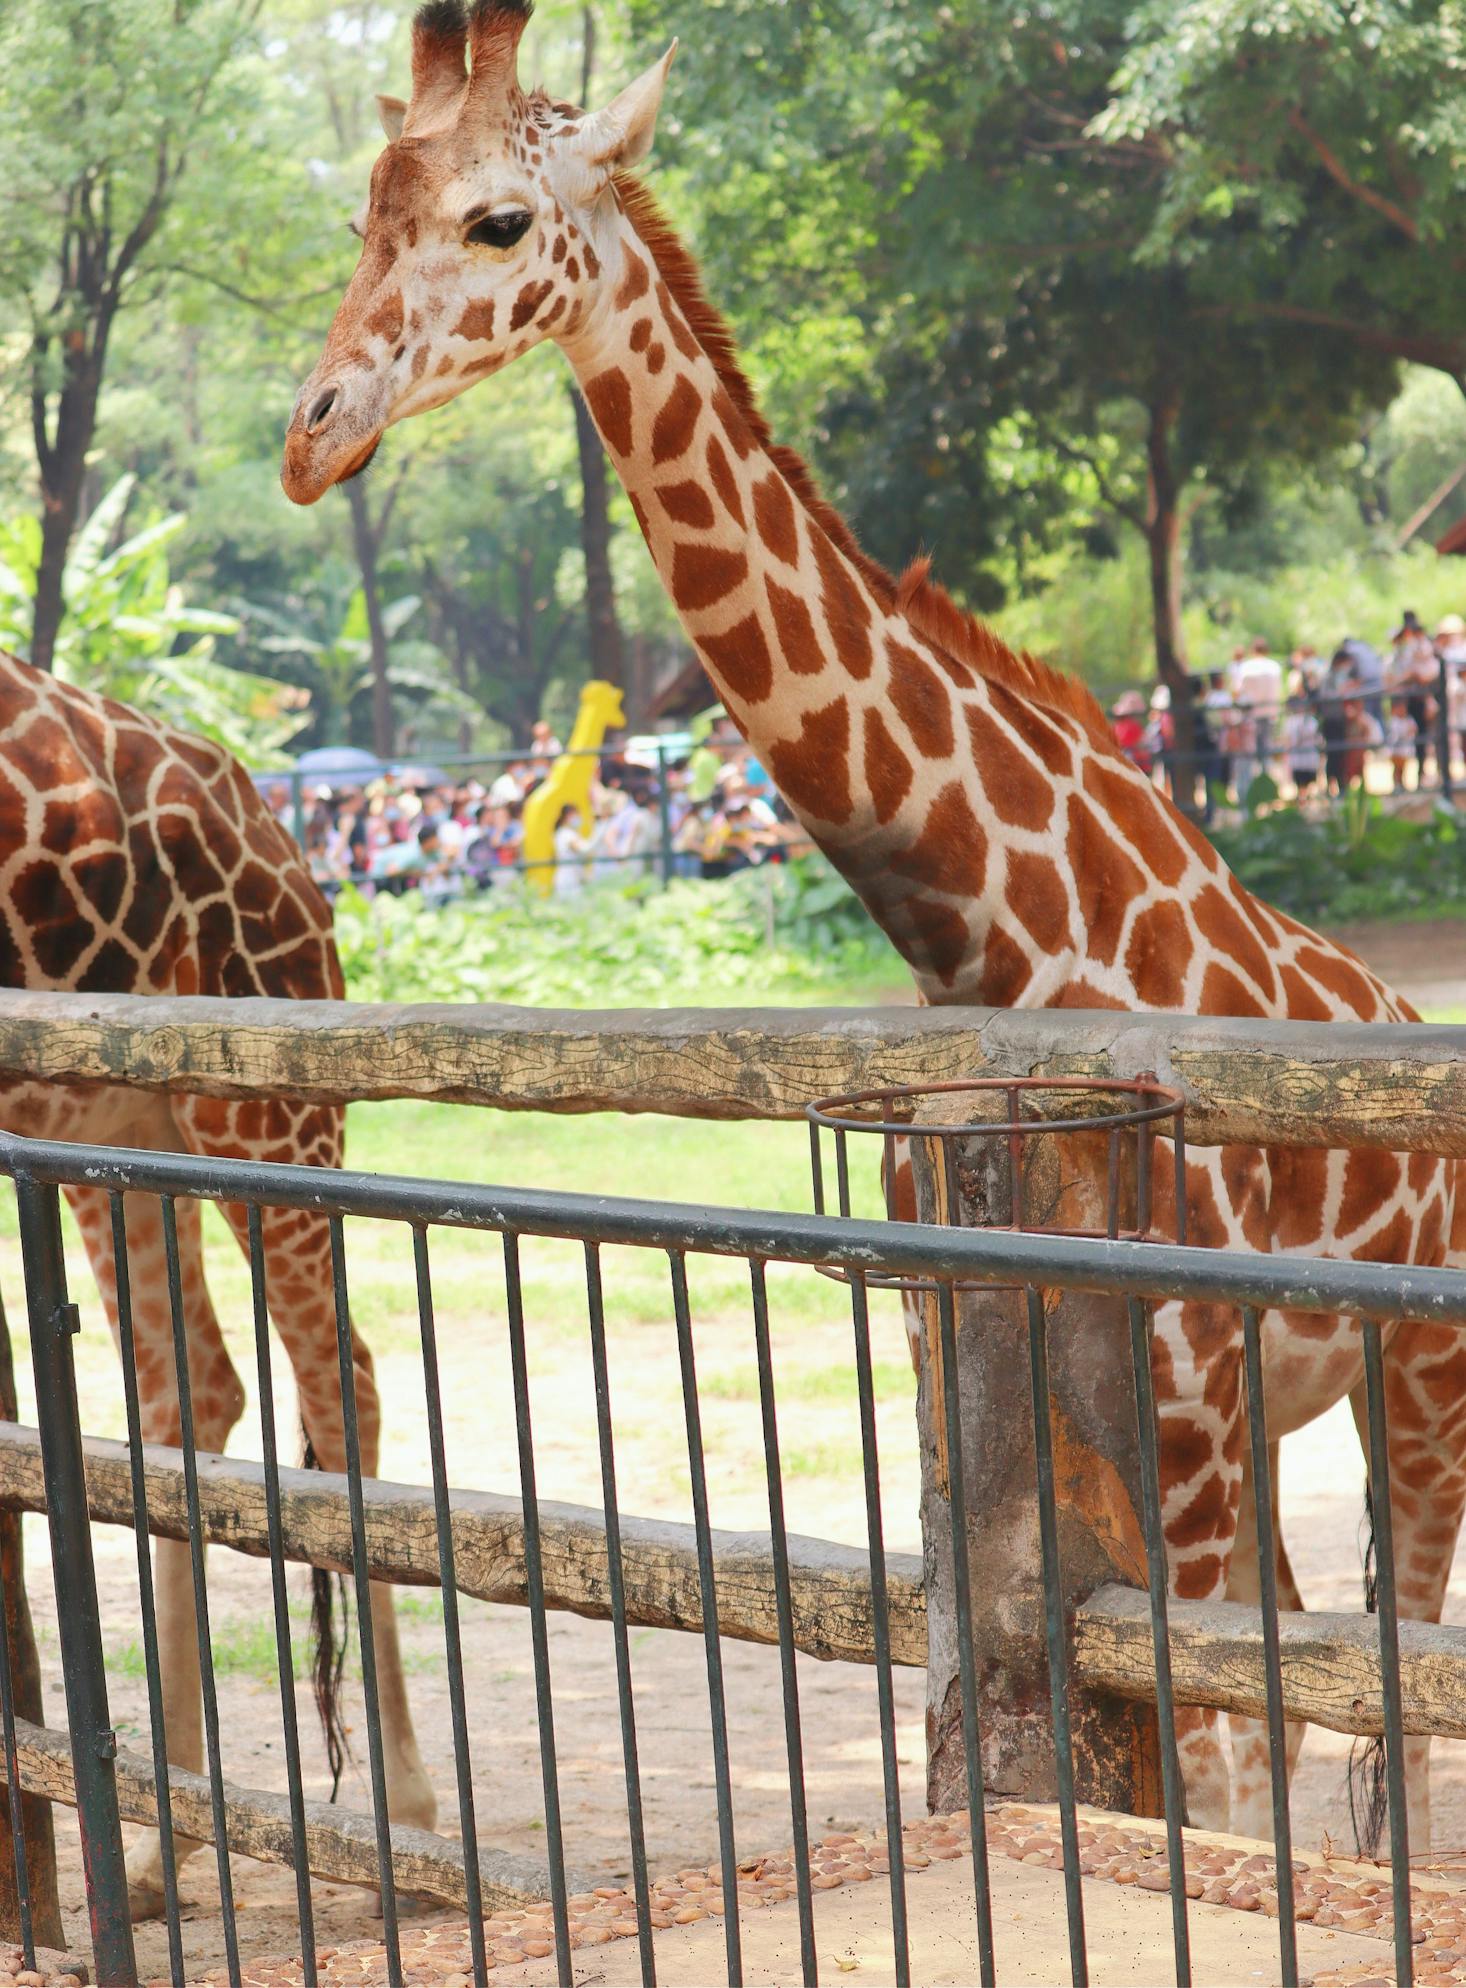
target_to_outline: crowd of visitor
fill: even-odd
[[[610,747],[596,758],[588,812],[563,806],[554,827],[552,852],[536,860],[552,865],[555,894],[576,894],[592,881],[658,875],[665,861],[678,877],[720,878],[765,862],[780,862],[806,841],[761,764],[726,722],[703,743],[675,760]],[[524,850],[524,808],[565,749],[543,721],[524,754],[462,781],[430,780],[420,768],[359,785],[315,784],[302,796],[303,846],[312,875],[330,897],[348,883],[365,894],[416,892],[437,901],[510,884],[535,865]],[[297,797],[283,779],[267,787],[267,802],[293,832]]]
[[[1191,752],[1184,755],[1168,686],[1122,694],[1110,714],[1116,741],[1134,762],[1190,803],[1193,792],[1205,819],[1221,804],[1245,805],[1254,780],[1264,774],[1300,802],[1361,786],[1398,793],[1424,786],[1443,753],[1466,756],[1466,618],[1447,614],[1432,633],[1408,610],[1383,653],[1363,638],[1346,637],[1327,660],[1312,646],[1295,648],[1286,664],[1263,637],[1235,650],[1228,668],[1191,679]]]

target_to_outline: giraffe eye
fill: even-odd
[[[508,209],[480,216],[467,228],[464,238],[466,244],[480,245],[498,249],[507,249],[518,243],[528,231],[533,218],[529,211],[520,209]]]

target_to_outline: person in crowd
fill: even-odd
[[[1145,747],[1153,766],[1161,773],[1167,787],[1174,796],[1176,789],[1174,758],[1175,736],[1175,722],[1171,704],[1171,692],[1168,685],[1158,683],[1152,692],[1145,731]]]
[[[1362,698],[1354,697],[1345,702],[1344,782],[1345,788],[1363,785],[1368,754],[1380,747],[1383,741],[1383,728],[1368,710]]]
[[[553,761],[563,753],[563,747],[547,720],[541,719],[532,726],[529,757],[531,766],[543,776]]]
[[[1417,786],[1424,783],[1426,763],[1429,755],[1435,691],[1441,671],[1435,645],[1413,610],[1407,610],[1394,636],[1385,682],[1397,702],[1403,699],[1407,713],[1415,727],[1413,751],[1417,767]]]
[[[1416,760],[1419,737],[1419,729],[1409,698],[1398,696],[1389,700],[1384,731],[1384,748],[1391,765],[1393,792],[1402,793],[1407,789],[1407,771],[1412,760]],[[1417,787],[1421,779],[1417,773]]]
[[[1344,638],[1339,647],[1345,654],[1352,682],[1359,688],[1366,711],[1380,723],[1383,715],[1383,691],[1386,671],[1384,661],[1378,650],[1364,639],[1352,635]]]
[[[586,874],[586,860],[595,850],[595,830],[588,834],[581,832],[579,811],[573,806],[567,805],[560,811],[553,837],[555,861],[554,890],[557,896],[575,895],[584,888]]]
[[[1348,786],[1348,701],[1357,695],[1358,687],[1353,675],[1353,659],[1347,647],[1341,645],[1334,653],[1318,705],[1320,727],[1324,748],[1324,760],[1327,792],[1334,797],[1341,796]]]
[[[1204,715],[1204,721],[1213,741],[1213,752],[1208,784],[1214,791],[1214,802],[1224,802],[1228,799],[1232,781],[1232,765],[1228,736],[1233,706],[1225,672],[1218,670],[1208,676],[1200,708]]]
[[[1122,752],[1147,774],[1151,771],[1152,761],[1146,746],[1146,703],[1141,691],[1131,690],[1123,693],[1114,705],[1111,716],[1114,739]]]
[[[1231,689],[1234,702],[1247,708],[1254,723],[1254,744],[1249,755],[1246,776],[1239,767],[1237,775],[1238,797],[1244,801],[1247,789],[1258,772],[1266,772],[1275,746],[1275,735],[1284,706],[1284,668],[1272,654],[1266,638],[1258,637],[1232,671]]]
[[[1298,693],[1290,698],[1282,726],[1281,743],[1285,755],[1289,778],[1300,802],[1307,800],[1319,778],[1323,740],[1319,719],[1306,694]]]

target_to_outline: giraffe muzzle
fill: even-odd
[[[286,436],[281,475],[282,487],[290,501],[302,505],[314,504],[330,488],[360,473],[368,464],[381,441],[384,425],[362,408],[353,407],[347,381],[308,381],[298,398]]]

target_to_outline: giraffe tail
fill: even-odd
[[[1350,1817],[1358,1853],[1365,1858],[1376,1859],[1387,1815],[1386,1754],[1382,1734],[1356,1739],[1351,1747],[1347,1776]],[[1378,1612],[1378,1582],[1374,1510],[1371,1487],[1367,1481],[1365,1487],[1363,1578],[1365,1610],[1372,1615]]]
[[[350,1622],[348,1591],[344,1577],[319,1567],[312,1569],[311,1623],[313,1647],[312,1674],[313,1692],[332,1781],[331,1802],[337,1799],[340,1781],[350,1751],[340,1700]],[[321,1468],[308,1433],[304,1433],[303,1465],[308,1469]]]

